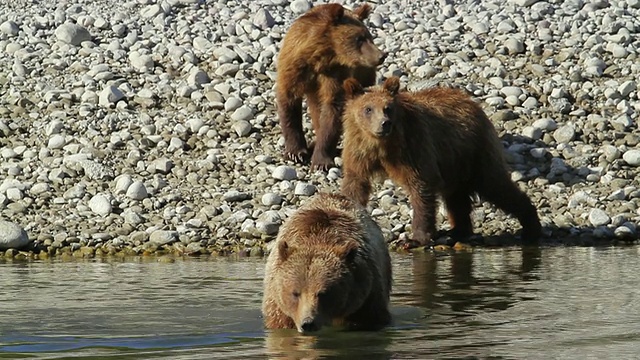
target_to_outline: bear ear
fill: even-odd
[[[400,81],[398,77],[394,76],[393,77],[387,78],[383,84],[383,88],[390,93],[390,94],[395,96],[398,92],[400,87]]]
[[[352,77],[347,79],[343,82],[343,87],[347,99],[351,99],[355,97],[364,93],[364,89],[358,80]]]
[[[329,20],[333,22],[337,22],[339,21],[343,18],[344,14],[344,8],[341,4],[334,3],[326,5],[325,11],[325,15]]]
[[[357,18],[361,21],[365,20],[370,14],[372,10],[369,4],[365,3],[357,8],[353,11]]]
[[[278,244],[278,248],[277,250],[281,261],[286,261],[293,249],[289,247],[288,243],[286,241],[282,241]]]

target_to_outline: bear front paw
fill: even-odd
[[[324,156],[315,156],[315,154],[311,161],[312,165],[312,169],[315,170],[328,171],[331,167],[335,167],[335,165],[334,161],[330,157]]]
[[[308,158],[308,154],[309,154],[307,149],[303,148],[304,149],[299,149],[291,150],[285,149],[284,153],[284,157],[288,160],[291,160],[297,163],[301,163],[305,162]]]

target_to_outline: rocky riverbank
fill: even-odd
[[[260,255],[285,218],[316,191],[338,191],[341,177],[340,167],[322,173],[282,160],[282,144],[274,106],[275,61],[281,39],[293,20],[312,5],[307,0],[221,1],[181,0],[141,0],[117,2],[106,0],[29,1],[5,0],[0,8],[0,214],[12,231],[0,232],[0,248],[8,248],[9,234],[26,243],[24,251],[6,250],[6,257],[91,256],[114,254],[223,254]],[[367,21],[379,47],[390,54],[378,73],[382,76],[399,75],[410,89],[439,84],[463,87],[481,101],[504,141],[514,179],[532,197],[545,227],[544,243],[594,244],[636,240],[640,214],[640,133],[638,129],[640,61],[640,0],[549,0],[429,1],[370,1],[375,11]],[[388,181],[377,186],[371,209],[393,248],[393,241],[407,235],[411,212],[405,193]],[[487,245],[509,244],[519,223],[486,204],[478,204],[473,214],[475,226]]]

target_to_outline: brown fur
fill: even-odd
[[[355,77],[364,85],[374,85],[376,68],[384,59],[385,55],[373,43],[372,36],[362,21],[367,18],[372,9],[366,3],[353,11],[347,10],[338,4],[325,4],[314,7],[295,21],[284,37],[277,64],[276,98],[279,118],[285,142],[284,156],[295,161],[302,161],[308,158],[310,150],[307,146],[302,124],[302,100],[306,96],[308,109],[316,137],[315,145],[310,146],[313,150],[311,161],[313,168],[325,170],[334,165],[333,160],[342,130],[341,119],[343,100],[342,82],[349,77]]]
[[[492,124],[479,105],[465,93],[457,89],[437,87],[415,92],[399,91],[399,78],[393,77],[386,80],[384,85],[365,89],[354,79],[345,80],[344,86],[348,100],[345,106],[344,119],[345,137],[343,150],[344,172],[342,193],[363,205],[368,203],[371,187],[370,178],[377,174],[386,175],[408,191],[413,211],[413,239],[424,245],[436,235],[435,219],[437,207],[436,196],[440,195],[446,204],[453,239],[465,239],[473,233],[470,215],[472,208],[472,196],[476,194],[517,218],[523,227],[522,238],[526,241],[536,241],[542,232],[536,210],[527,196],[511,180],[504,157],[502,145]]]
[[[300,332],[315,331],[326,325],[343,325],[353,329],[374,330],[388,324],[391,318],[388,308],[391,285],[391,272],[390,259],[386,244],[379,228],[362,207],[341,195],[319,194],[307,202],[283,224],[266,264],[262,310],[266,327],[270,329],[279,328],[296,328]]]

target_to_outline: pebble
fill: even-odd
[[[316,193],[316,189],[315,185],[304,182],[297,182],[295,188],[294,193],[295,195],[304,196],[311,196]]]
[[[149,242],[159,246],[163,245],[167,245],[178,241],[178,231],[159,230],[155,230],[150,233],[149,238]]]
[[[148,194],[147,190],[144,184],[140,181],[133,181],[127,188],[126,192],[126,196],[131,199],[134,200],[142,200],[146,198],[147,198]]]
[[[608,224],[611,222],[611,218],[608,216],[606,212],[600,209],[592,209],[589,213],[588,219],[591,224],[592,225],[596,227],[599,226],[603,226]]]
[[[250,122],[242,120],[233,123],[232,127],[237,134],[238,136],[243,137],[247,136],[251,131],[252,130],[252,126]]]
[[[622,156],[624,161],[628,164],[632,166],[640,166],[640,150],[636,149],[632,149],[625,152],[624,152]]]
[[[111,214],[113,209],[110,200],[106,195],[102,194],[97,194],[90,199],[88,204],[91,211],[103,217],[105,217],[110,214]]]
[[[19,34],[20,28],[15,22],[8,20],[0,24],[0,32],[7,35],[11,36],[15,36]]]
[[[100,92],[99,99],[99,104],[104,107],[111,107],[117,102],[124,98],[124,93],[116,87],[112,85],[106,87]]]
[[[278,194],[274,193],[267,193],[262,196],[261,201],[263,205],[267,206],[280,205],[282,202],[282,198],[283,197]]]
[[[293,180],[297,178],[297,173],[295,168],[289,166],[283,165],[282,165],[275,168],[272,173],[272,177],[275,179],[280,180]]]
[[[252,118],[253,116],[253,111],[250,106],[244,105],[234,111],[232,115],[231,114],[231,119],[237,121],[244,120],[248,120]]]
[[[91,36],[88,30],[82,26],[77,24],[70,23],[66,23],[59,26],[55,31],[55,35],[58,40],[78,47],[82,42],[91,40]]]
[[[571,142],[574,139],[575,135],[575,129],[573,125],[564,125],[559,128],[555,130],[553,134],[553,138],[559,143],[563,143],[563,144]]]
[[[15,223],[8,221],[0,220],[0,250],[15,249],[20,249],[28,245],[30,241],[26,232],[21,226]]]
[[[310,2],[306,0],[292,0],[290,4],[290,8],[293,12],[295,14],[302,14],[310,10],[311,6]]]

